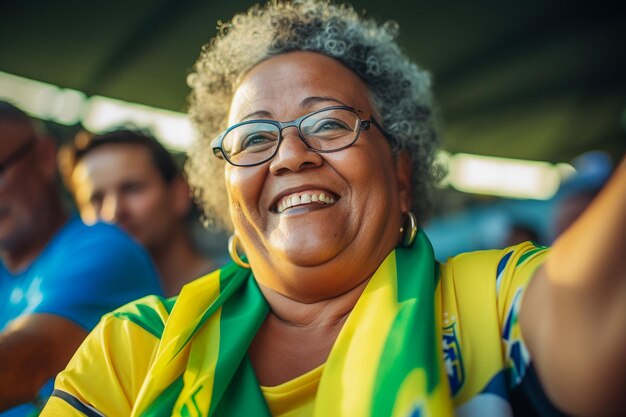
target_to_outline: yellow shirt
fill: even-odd
[[[442,326],[440,333],[444,364],[456,413],[465,417],[512,416],[515,409],[515,392],[529,380],[533,391],[542,393],[530,366],[530,357],[523,343],[518,317],[524,291],[536,270],[542,263],[547,252],[544,248],[525,243],[508,249],[468,253],[457,256],[440,265],[440,277],[435,296],[440,299],[440,314]],[[160,336],[169,318],[172,300],[145,299],[104,318],[102,322],[87,339],[66,370],[57,377],[55,387],[60,394],[52,396],[42,416],[84,416],[88,407],[94,407],[108,417],[129,416],[140,392],[152,389],[144,378],[151,366],[161,342]],[[308,417],[313,415],[316,392],[325,367],[321,366],[303,375],[276,387],[260,387],[272,414],[277,417]],[[173,370],[185,364],[173,364]],[[521,402],[529,402],[525,396]]]
[[[277,386],[268,387],[266,386],[261,386],[261,390],[263,394],[271,412],[274,417],[299,417],[312,416],[316,393],[318,388],[324,365],[321,365],[305,374]]]
[[[523,292],[536,269],[543,261],[546,251],[531,244],[524,244],[517,247],[517,254],[512,250],[469,253],[452,258],[442,265],[439,286],[443,299],[442,324],[442,343],[448,376],[457,409],[464,408],[471,415],[480,415],[480,409],[491,408],[495,412],[506,413],[509,406],[499,394],[503,391],[519,384],[530,359],[522,340],[517,318]],[[312,417],[316,393],[323,370],[323,366],[275,387],[260,387],[274,417]],[[492,306],[497,309],[499,332],[502,336],[502,344],[489,343],[493,339],[489,334],[493,324],[483,320],[484,310]],[[498,363],[504,355],[505,361],[500,373],[493,374],[493,368],[478,365],[491,355]],[[495,254],[499,256],[489,258],[497,263],[478,264],[481,255]],[[494,295],[495,290],[496,300],[485,299]],[[471,339],[466,343],[460,343],[464,338]],[[468,367],[474,368],[468,376]],[[508,373],[506,382],[503,372]],[[482,334],[486,337],[471,337]]]

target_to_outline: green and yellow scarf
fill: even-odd
[[[342,329],[325,365],[315,402],[315,417],[365,416],[382,417],[453,416],[452,405],[440,347],[440,296],[435,293],[437,277],[432,247],[424,234],[420,232],[412,248],[395,250],[386,258],[370,281]],[[178,298],[165,327],[155,358],[135,404],[136,416],[271,416],[247,354],[248,347],[266,316],[269,308],[250,271],[234,265],[230,265],[217,272],[219,279],[212,275],[186,286]]]

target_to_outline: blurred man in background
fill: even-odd
[[[159,294],[161,290],[156,273],[146,252],[116,227],[104,224],[88,227],[76,216],[69,216],[64,209],[57,187],[56,148],[50,139],[38,134],[32,121],[25,113],[7,102],[0,101],[0,416],[26,416],[41,407],[52,389],[51,378],[64,367],[85,336],[97,323],[102,315],[130,301],[148,294]]]
[[[190,236],[186,220],[192,206],[189,188],[171,155],[155,138],[143,133],[124,129],[93,137],[78,137],[74,146],[66,151],[63,171],[66,183],[73,194],[83,220],[90,223],[100,219],[120,226],[148,249],[156,265],[167,296],[176,295],[184,284],[214,269],[215,265],[196,250]]]

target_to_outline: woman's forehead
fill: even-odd
[[[311,100],[312,97],[328,98],[328,105],[342,104],[368,111],[370,107],[368,89],[361,79],[337,60],[318,53],[297,51],[279,55],[262,62],[256,66],[245,76],[234,94],[229,115],[229,125],[245,119],[264,117],[286,120],[297,117],[304,111],[325,106],[324,100]]]

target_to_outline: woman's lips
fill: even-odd
[[[334,203],[339,199],[328,191],[314,190],[309,190],[290,194],[281,197],[277,202],[275,210],[277,213],[281,213],[290,208],[308,204],[314,204],[329,205]]]

